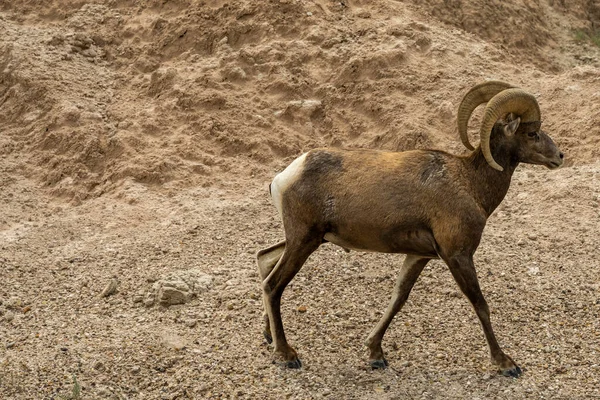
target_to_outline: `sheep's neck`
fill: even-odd
[[[491,143],[492,153],[495,161],[503,167],[505,171],[499,171],[492,168],[485,159],[480,147],[479,147],[467,158],[467,162],[473,172],[472,180],[476,200],[489,217],[498,206],[504,198],[510,186],[512,174],[520,162],[514,151],[511,150],[506,143]]]

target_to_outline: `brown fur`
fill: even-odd
[[[282,194],[282,214],[286,241],[272,247],[275,256],[267,249],[258,254],[258,262],[263,280],[265,310],[265,336],[274,339],[275,351],[291,368],[301,366],[295,351],[287,344],[280,315],[280,300],[282,292],[308,257],[324,241],[328,240],[345,248],[390,253],[403,253],[408,255],[402,268],[390,306],[367,340],[371,353],[371,364],[375,367],[387,366],[381,345],[384,333],[395,314],[400,310],[422,269],[431,258],[441,258],[447,263],[457,283],[472,303],[479,317],[494,361],[505,374],[518,377],[522,370],[499,348],[489,320],[489,309],[479,288],[473,262],[473,255],[477,248],[488,217],[502,201],[508,190],[512,174],[520,162],[536,163],[554,167],[562,164],[562,154],[544,132],[531,132],[531,124],[519,128],[519,119],[511,116],[508,120],[495,125],[490,143],[494,158],[505,170],[501,172],[489,167],[479,147],[467,157],[458,157],[442,151],[424,150],[397,152],[361,150],[318,149],[308,152],[300,177]]]

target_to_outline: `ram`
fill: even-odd
[[[480,144],[470,155],[458,156],[435,150],[419,150],[400,152],[365,150],[317,149],[301,155],[273,179],[270,190],[273,201],[283,221],[285,240],[257,253],[257,263],[262,281],[265,325],[264,334],[268,342],[273,342],[275,356],[289,368],[300,368],[301,364],[296,352],[286,341],[280,308],[282,292],[308,258],[322,243],[330,242],[345,249],[406,254],[390,303],[381,319],[365,341],[370,353],[370,363],[373,368],[385,368],[387,364],[382,347],[382,339],[393,318],[402,307],[422,270],[431,259],[442,259],[448,266],[457,284],[472,304],[479,319],[488,344],[492,360],[504,375],[518,377],[522,372],[518,365],[500,348],[492,328],[489,309],[479,286],[473,259],[488,218],[505,197],[514,171],[520,163],[541,164],[553,170],[563,164],[563,156],[549,136],[540,130],[541,120],[540,108],[534,96],[504,82],[492,81],[475,86],[464,96],[458,111],[459,134],[465,146],[472,149],[467,136],[467,123],[474,109],[482,103],[486,103],[480,129]]]

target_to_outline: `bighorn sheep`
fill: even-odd
[[[295,350],[287,343],[281,318],[280,305],[282,293],[310,255],[323,243],[330,242],[346,249],[406,254],[390,303],[382,318],[365,341],[370,353],[370,363],[373,368],[385,368],[387,364],[381,344],[385,332],[395,315],[402,307],[419,275],[430,259],[440,258],[447,264],[457,284],[472,304],[482,326],[493,361],[504,375],[516,377],[523,372],[512,359],[502,351],[495,337],[490,320],[489,308],[480,289],[473,260],[487,219],[505,197],[514,171],[519,163],[541,164],[551,169],[559,167],[563,162],[563,156],[549,136],[540,130],[541,118],[539,106],[533,95],[505,83],[494,81],[477,85],[465,95],[459,107],[458,120],[460,137],[467,148],[473,149],[467,138],[467,124],[471,114],[478,105],[487,102],[480,130],[480,146],[467,156],[458,156],[435,150],[419,150],[400,152],[365,150],[317,149],[303,154],[275,177],[270,187],[272,198],[283,222],[285,241],[257,253],[257,262],[264,292],[265,322],[264,334],[268,342],[273,341],[275,354],[290,368],[299,368],[301,363]]]

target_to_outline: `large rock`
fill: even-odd
[[[184,304],[194,297],[208,290],[213,281],[213,277],[198,270],[193,269],[189,270],[175,271],[156,281],[147,292],[144,299],[144,304],[149,307],[155,304],[159,304],[163,306],[167,306],[179,304]]]

